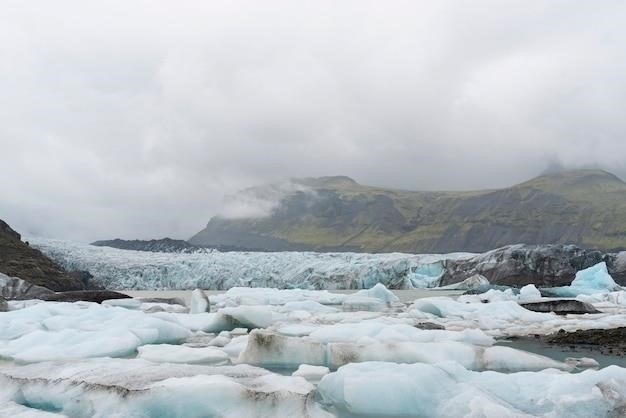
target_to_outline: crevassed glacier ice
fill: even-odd
[[[320,289],[368,289],[380,282],[389,288],[402,289],[433,287],[437,285],[443,270],[443,264],[446,259],[469,257],[466,253],[437,255],[338,253],[286,252],[279,253],[213,252],[204,254],[152,253],[93,246],[72,242],[31,237],[29,242],[69,270],[87,270],[94,276],[94,281],[108,289],[208,289],[223,290],[238,286],[249,287]]]

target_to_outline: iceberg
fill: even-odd
[[[435,330],[420,330],[424,334],[436,333],[429,342],[399,341],[390,338],[380,341],[367,336],[351,342],[320,342],[311,337],[289,337],[265,330],[256,330],[250,333],[245,350],[241,352],[237,362],[264,367],[281,368],[295,368],[302,364],[327,367],[335,369],[349,363],[380,361],[399,363],[425,363],[432,364],[453,359],[468,369],[509,371],[555,369],[568,370],[572,368],[568,365],[546,357],[506,347],[479,347],[462,342],[446,340],[446,332]],[[441,340],[436,341],[437,335]]]
[[[613,366],[597,371],[589,370],[576,374],[565,373],[552,370],[532,373],[528,372],[508,373],[470,371],[454,362],[435,364],[400,364],[380,362],[368,362],[347,365],[323,377],[318,387],[318,394],[323,404],[340,414],[360,416],[402,417],[415,416],[433,417],[438,416],[465,417],[491,416],[504,417],[573,417],[578,418],[623,416],[626,399],[626,369]]]
[[[549,289],[553,293],[559,296],[566,297],[575,297],[579,295],[591,295],[599,293],[607,293],[622,290],[621,286],[617,285],[609,273],[605,261],[591,267],[577,272],[575,278],[569,286],[558,287]]]
[[[172,322],[153,317],[142,312],[92,303],[65,303],[43,302],[25,308],[3,313],[0,322],[0,356],[22,363],[38,362],[52,360],[69,360],[99,357],[122,357],[134,354],[138,346],[147,344],[170,343],[180,343],[190,335],[190,330]]]
[[[313,402],[310,395],[315,387],[301,377],[283,376],[249,366],[212,366],[155,364],[139,359],[96,359],[88,361],[69,363],[40,363],[19,367],[0,367],[0,405],[11,403],[26,406],[35,406],[44,411],[75,417],[91,416],[104,417],[146,417],[150,416],[198,418],[212,416],[236,418],[249,416],[294,417],[305,415],[314,418],[332,417]]]

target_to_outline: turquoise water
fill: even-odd
[[[626,368],[626,357],[618,355],[606,355],[601,353],[598,349],[591,346],[583,346],[579,345],[574,347],[566,346],[549,345],[539,340],[528,339],[522,339],[518,340],[499,340],[496,345],[505,346],[514,348],[546,356],[558,361],[565,361],[567,357],[578,358],[585,357],[595,359],[600,365],[600,367],[606,367],[611,365],[615,365]]]

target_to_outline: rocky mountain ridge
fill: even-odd
[[[141,251],[158,252],[185,253],[192,253],[206,251],[205,247],[200,247],[190,244],[183,240],[178,240],[167,238],[148,240],[125,240],[117,238],[112,240],[101,240],[91,243],[91,245],[98,246],[103,246],[121,249]]]
[[[362,185],[345,176],[295,179],[291,188],[265,186],[245,191],[257,200],[265,195],[276,197],[276,189],[285,191],[268,216],[241,218],[213,217],[204,229],[188,240],[193,245],[213,247],[226,246],[248,250],[271,251],[301,250],[324,251],[443,253],[459,251],[482,252],[508,245],[522,243],[533,245],[556,244],[573,244],[582,248],[593,248],[604,251],[626,250],[626,183],[610,173],[600,170],[574,170],[543,175],[523,183],[503,189],[461,192],[423,192],[388,189]]]
[[[77,274],[68,273],[61,266],[27,243],[21,240],[21,235],[15,231],[5,222],[0,219],[0,272],[7,276],[19,278],[31,285],[44,287],[53,291],[61,291],[81,290],[86,287]]]

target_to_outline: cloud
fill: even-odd
[[[365,184],[414,189],[466,189],[507,186],[538,174],[554,160],[566,166],[600,165],[626,178],[626,124],[622,115],[626,97],[625,4],[616,0],[598,4],[564,1],[459,2],[369,1],[330,2],[252,1],[179,2],[113,0],[96,4],[76,1],[30,2],[8,0],[0,17],[0,92],[0,215],[21,231],[75,239],[190,237],[218,212],[234,214],[258,203],[253,201],[229,209],[222,197],[244,188],[285,178],[345,174]]]
[[[274,183],[262,185],[252,188],[248,188],[236,193],[228,195],[225,197],[223,206],[217,215],[221,217],[231,219],[254,218],[261,218],[269,216],[280,206],[283,199],[290,195],[298,192],[307,194],[312,198],[316,198],[316,192],[312,189],[300,183],[289,180],[283,180]]]

